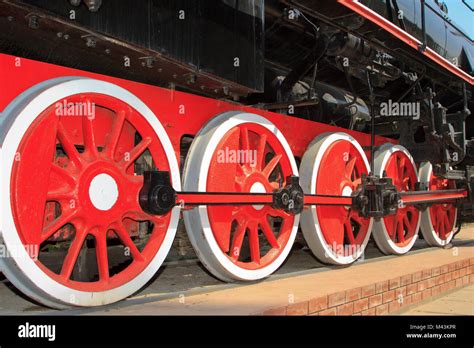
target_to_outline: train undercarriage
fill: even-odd
[[[446,247],[473,213],[474,131],[471,116],[474,59],[472,40],[443,19],[444,8],[433,1],[421,1],[419,9],[409,13],[411,1],[218,1],[145,1],[146,7],[127,0],[119,8],[110,1],[28,1],[0,1],[0,212],[1,272],[24,294],[48,307],[99,306],[122,300],[140,290],[156,274],[171,248],[177,232],[184,229],[198,258],[210,273],[225,282],[261,280],[276,272],[291,252],[297,233],[302,233],[309,249],[323,263],[344,266],[361,258],[371,237],[384,254],[402,255],[410,251],[418,237],[435,247]],[[440,22],[446,38],[456,30],[457,43],[436,41]],[[142,16],[122,16],[135,10]]]

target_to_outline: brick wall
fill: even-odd
[[[397,312],[402,308],[441,294],[447,291],[465,286],[474,281],[474,257],[463,260],[413,273],[365,286],[331,294],[282,307],[265,311],[262,315],[382,315]]]

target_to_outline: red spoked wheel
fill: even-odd
[[[375,222],[373,236],[380,250],[386,254],[404,254],[412,248],[418,237],[418,232],[420,224],[420,212],[414,205],[408,205],[403,207],[399,207],[396,214],[384,217]],[[404,147],[399,145],[385,144],[377,152],[375,158],[375,174],[381,177],[386,173],[387,177],[392,178],[392,181],[398,192],[415,191],[415,185],[418,180],[417,170],[413,159],[409,153]]]
[[[13,102],[5,111],[8,121],[4,131],[2,154],[2,214],[1,228],[4,241],[12,256],[4,260],[4,271],[10,281],[26,294],[47,305],[60,308],[66,306],[97,306],[117,301],[132,294],[145,285],[156,272],[170,249],[179,218],[179,207],[161,218],[146,214],[139,205],[138,196],[143,184],[143,171],[159,168],[170,172],[174,188],[180,190],[180,178],[174,151],[165,131],[151,110],[133,94],[115,85],[101,81],[81,78],[67,78],[48,81],[32,88]]]
[[[441,204],[434,204],[421,212],[421,229],[423,237],[430,246],[442,247],[450,243],[454,236],[454,232],[456,228],[457,218],[457,208],[455,203],[445,203]],[[454,181],[437,177],[433,174],[433,169],[431,163],[427,162],[423,162],[420,166],[419,172],[420,178],[420,182],[424,183],[429,190],[434,190],[455,189],[456,187]]]
[[[210,121],[197,135],[191,147],[184,169],[184,189],[188,191],[211,192],[248,192],[257,193],[270,192],[285,185],[285,178],[290,175],[297,175],[296,163],[289,146],[283,136],[273,124],[263,117],[253,114],[238,112],[227,112]],[[184,218],[189,237],[202,263],[218,278],[225,281],[247,281],[261,279],[271,274],[283,263],[293,244],[298,225],[298,217],[272,208],[270,205],[236,205],[234,206],[201,206],[184,213]]]
[[[319,136],[310,144],[303,157],[300,168],[301,184],[305,193],[312,194],[320,194],[341,196],[351,196],[360,184],[362,175],[369,173],[369,165],[366,157],[360,145],[350,136],[344,133],[326,133]],[[325,263],[341,265],[352,263],[362,255],[369,240],[373,221],[371,218],[363,218],[355,211],[349,207],[339,206],[312,206],[303,211],[301,219],[302,230],[309,247],[317,258]]]

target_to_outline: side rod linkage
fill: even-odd
[[[175,207],[179,205],[183,208],[201,206],[248,205],[270,205],[275,209],[283,210],[292,215],[300,214],[306,206],[349,206],[358,211],[361,216],[368,217],[380,217],[396,213],[397,209],[405,205],[424,205],[434,202],[452,202],[467,197],[467,191],[462,189],[456,190],[397,192],[391,183],[391,179],[387,178],[364,177],[360,186],[352,196],[345,196],[314,194],[305,194],[299,184],[299,178],[295,176],[289,176],[286,180],[286,184],[283,188],[277,189],[270,193],[230,192],[178,192],[173,189],[169,172],[159,171],[146,171],[144,175],[144,184],[139,196],[140,205],[145,212],[155,215],[165,215]]]

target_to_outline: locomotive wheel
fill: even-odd
[[[150,216],[140,209],[138,195],[143,183],[142,169],[147,165],[170,171],[173,187],[180,191],[180,179],[177,161],[169,138],[153,112],[135,96],[121,87],[106,82],[85,78],[70,77],[50,80],[33,87],[19,96],[5,109],[3,121],[0,126],[1,161],[1,211],[0,229],[9,257],[3,259],[2,271],[17,288],[32,298],[50,307],[61,308],[72,306],[98,306],[118,301],[136,292],[150,280],[165,259],[174,238],[179,217],[179,207],[163,217]],[[48,259],[51,248],[64,258]],[[88,261],[95,266],[94,270],[84,266],[79,259]]]
[[[297,175],[297,167],[289,145],[279,130],[268,120],[258,115],[241,112],[227,112],[218,116],[205,125],[193,141],[184,169],[183,186],[186,191],[213,192],[250,192],[257,193],[270,192],[285,185],[285,178],[290,175]],[[223,281],[249,281],[261,279],[273,273],[284,261],[291,249],[298,227],[299,217],[274,209],[269,205],[237,205],[235,206],[202,206],[184,212],[184,220],[189,237],[201,261],[210,272]]]
[[[300,168],[301,184],[305,193],[310,194],[319,194],[351,196],[361,182],[362,174],[369,174],[369,168],[368,161],[360,145],[350,136],[344,133],[325,133],[315,138],[306,151],[303,157]],[[363,253],[370,237],[373,219],[360,217],[357,212],[349,207],[339,206],[312,206],[303,211],[301,219],[302,230],[309,247],[317,258],[325,263],[340,265],[350,264],[360,257]]]
[[[456,226],[457,216],[457,209],[455,204],[449,203],[444,204],[434,204],[421,212],[421,231],[426,242],[431,246],[441,247],[447,245],[452,240]],[[427,162],[423,162],[420,166],[419,177],[420,175],[420,182],[424,183],[430,190],[455,189],[455,185],[454,181],[438,178],[433,173],[433,169],[431,163]]]
[[[420,212],[414,205],[409,205],[398,209],[396,214],[384,217],[375,222],[373,235],[377,245],[382,252],[386,254],[404,254],[412,248],[417,239],[420,222]],[[402,146],[398,145],[384,144],[377,152],[375,156],[375,174],[382,177],[385,171],[387,177],[392,178],[394,184],[399,192],[410,191],[415,191],[415,185],[418,180],[417,170],[413,159],[407,150]]]

